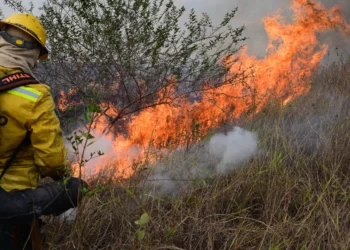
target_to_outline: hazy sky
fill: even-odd
[[[233,24],[238,26],[245,25],[246,29],[244,35],[250,38],[248,42],[249,52],[259,55],[263,55],[266,47],[267,37],[262,22],[262,18],[269,14],[273,13],[279,9],[285,17],[291,14],[289,8],[293,0],[211,0],[174,0],[179,6],[184,5],[187,10],[194,8],[197,13],[207,12],[214,22],[220,22],[225,13],[238,6],[239,10]],[[350,23],[350,0],[317,0],[329,7],[336,4],[340,5],[344,15]],[[335,38],[331,35],[324,39],[335,48],[336,47],[344,48],[344,50],[350,55],[350,39],[346,41],[340,37]],[[5,16],[6,16],[14,12],[10,9],[2,4],[1,5]],[[46,0],[34,0],[35,6],[40,6]],[[23,2],[28,3],[29,1],[24,0]]]

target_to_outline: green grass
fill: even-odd
[[[145,172],[140,173],[129,180],[113,183],[106,189],[84,198],[78,217],[73,223],[63,222],[54,217],[48,218],[46,226],[48,249],[184,249],[188,250],[207,249],[350,249],[350,75],[350,63],[331,65],[315,75],[312,80],[312,87],[309,94],[298,98],[283,108],[272,102],[260,113],[249,119],[240,121],[234,124],[258,133],[261,151],[241,168],[232,171],[226,175],[219,175],[214,178],[206,176],[181,190],[174,195],[146,195]],[[193,155],[193,150],[181,155],[181,161],[186,166],[198,166]],[[150,217],[148,222],[136,224],[142,215]]]

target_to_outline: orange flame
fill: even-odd
[[[66,94],[65,93],[63,90],[61,90],[59,95],[60,95],[59,99],[58,100],[58,108],[62,111],[68,110],[67,109],[69,105]]]
[[[81,102],[70,101],[71,97],[75,96],[77,94],[77,90],[75,89],[70,89],[67,94],[62,90],[60,91],[59,96],[60,96],[58,100],[58,107],[61,111],[65,111],[71,106],[77,105],[80,104],[84,104],[80,101]]]
[[[239,64],[235,64],[230,70],[233,75],[243,69],[248,77],[239,84],[228,84],[211,91],[206,91],[200,101],[191,102],[184,98],[178,100],[176,105],[160,105],[143,111],[133,116],[127,127],[127,136],[121,135],[116,136],[108,135],[113,149],[93,163],[93,172],[97,173],[108,164],[119,171],[118,176],[129,176],[134,172],[130,167],[135,161],[145,158],[150,147],[161,148],[172,148],[195,142],[209,131],[242,116],[248,112],[258,112],[273,98],[279,98],[282,106],[298,96],[308,93],[310,86],[309,82],[313,71],[317,69],[328,48],[326,44],[320,44],[315,35],[331,29],[337,29],[345,34],[350,35],[350,26],[343,18],[338,7],[327,10],[320,4],[311,0],[294,0],[291,8],[294,14],[294,22],[288,25],[278,12],[263,19],[269,39],[265,58],[261,59],[248,55],[245,47],[239,56]],[[102,116],[96,125],[96,134],[100,135],[108,122]],[[237,58],[227,58],[227,63]],[[127,153],[134,152],[134,156],[130,157]]]

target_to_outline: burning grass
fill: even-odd
[[[137,113],[127,125],[127,136],[105,137],[112,142],[112,153],[129,152],[144,150],[140,155],[150,158],[129,171],[128,179],[107,183],[108,178],[117,176],[113,171],[92,180],[90,196],[84,198],[78,217],[72,224],[53,218],[49,218],[47,228],[49,249],[259,249],[350,249],[350,214],[347,209],[350,204],[348,169],[350,161],[350,86],[350,62],[336,63],[316,72],[328,48],[317,41],[317,34],[336,28],[349,35],[349,26],[341,16],[338,8],[327,10],[311,1],[295,0],[292,8],[296,16],[293,24],[286,24],[278,13],[263,20],[270,39],[266,57],[261,60],[247,55],[244,50],[240,55],[241,67],[253,70],[245,85],[225,85],[210,93],[205,93],[200,102],[189,102],[185,99],[180,100],[180,106],[159,106]],[[254,156],[238,167],[237,162],[225,166],[224,171],[218,171],[218,163],[205,149],[212,136],[213,129],[221,127],[218,132],[223,132],[229,137],[233,126],[238,126],[252,132],[238,143],[255,146],[255,134],[259,143],[258,151],[252,150],[248,157]],[[183,139],[193,135],[193,121],[200,121],[194,146]],[[122,154],[111,167],[115,172],[119,163],[126,159],[129,167],[130,157]],[[105,166],[106,161],[102,160],[92,168],[98,170]],[[182,145],[183,149],[164,154],[167,149],[173,150],[175,146]],[[146,150],[151,144],[162,151],[151,152]],[[245,99],[232,99],[232,95],[239,96],[247,94]],[[198,142],[206,133],[208,138]],[[225,144],[226,149],[236,145]]]
[[[111,120],[122,116],[123,110],[108,102],[98,104],[108,110],[96,119],[92,127],[92,134],[102,142],[96,144],[97,148],[107,144],[107,150],[103,150],[105,154],[94,161],[88,161],[86,169],[88,175],[96,174],[108,164],[113,169],[119,169],[115,177],[129,177],[135,173],[129,166],[135,161],[143,160],[154,161],[153,156],[148,153],[149,148],[155,148],[159,150],[167,150],[192,145],[198,142],[211,131],[221,127],[245,116],[250,116],[258,113],[272,101],[274,106],[285,105],[302,95],[306,95],[310,89],[310,78],[313,72],[318,69],[327,52],[328,46],[318,39],[319,35],[331,31],[337,31],[346,38],[350,33],[350,26],[337,5],[328,9],[316,1],[300,0],[294,0],[291,9],[293,13],[293,21],[289,23],[282,16],[279,11],[264,18],[263,22],[269,39],[265,57],[260,59],[254,56],[248,55],[245,47],[238,55],[234,55],[223,58],[221,63],[230,65],[230,69],[226,79],[227,83],[212,88],[210,84],[204,82],[200,93],[192,93],[191,98],[186,95],[179,95],[178,90],[183,88],[182,83],[172,76],[167,79],[172,83],[158,93],[158,98],[153,103],[168,103],[163,105],[155,105],[132,114],[112,129],[108,129]],[[65,105],[70,104],[69,97],[80,91],[71,90],[67,95],[61,94],[60,105],[64,111]],[[297,129],[300,125],[309,126],[305,122],[301,124],[296,123],[293,129]],[[81,157],[77,157],[77,161],[81,162]]]
[[[233,169],[226,174],[208,175],[191,180],[178,180],[184,183],[176,187],[176,196],[171,190],[165,194],[149,193],[147,177],[150,170],[140,171],[128,180],[110,183],[106,189],[98,188],[99,179],[95,179],[92,186],[96,191],[89,197],[85,197],[78,216],[72,224],[50,217],[46,226],[48,249],[229,249],[350,249],[350,180],[349,176],[350,156],[350,63],[341,64],[333,64],[313,76],[310,92],[281,107],[280,103],[271,99],[261,112],[250,119],[242,119],[232,126],[237,125],[258,134],[260,152],[240,168]],[[171,160],[181,162],[184,169],[197,164],[192,156],[195,149],[189,149],[181,154],[175,154]],[[145,216],[146,212],[149,217],[149,222]],[[139,220],[139,225],[134,222]]]

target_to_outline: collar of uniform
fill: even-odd
[[[0,65],[0,78],[4,77],[5,76],[13,74],[18,72],[22,72],[22,70],[18,69],[8,68]]]

